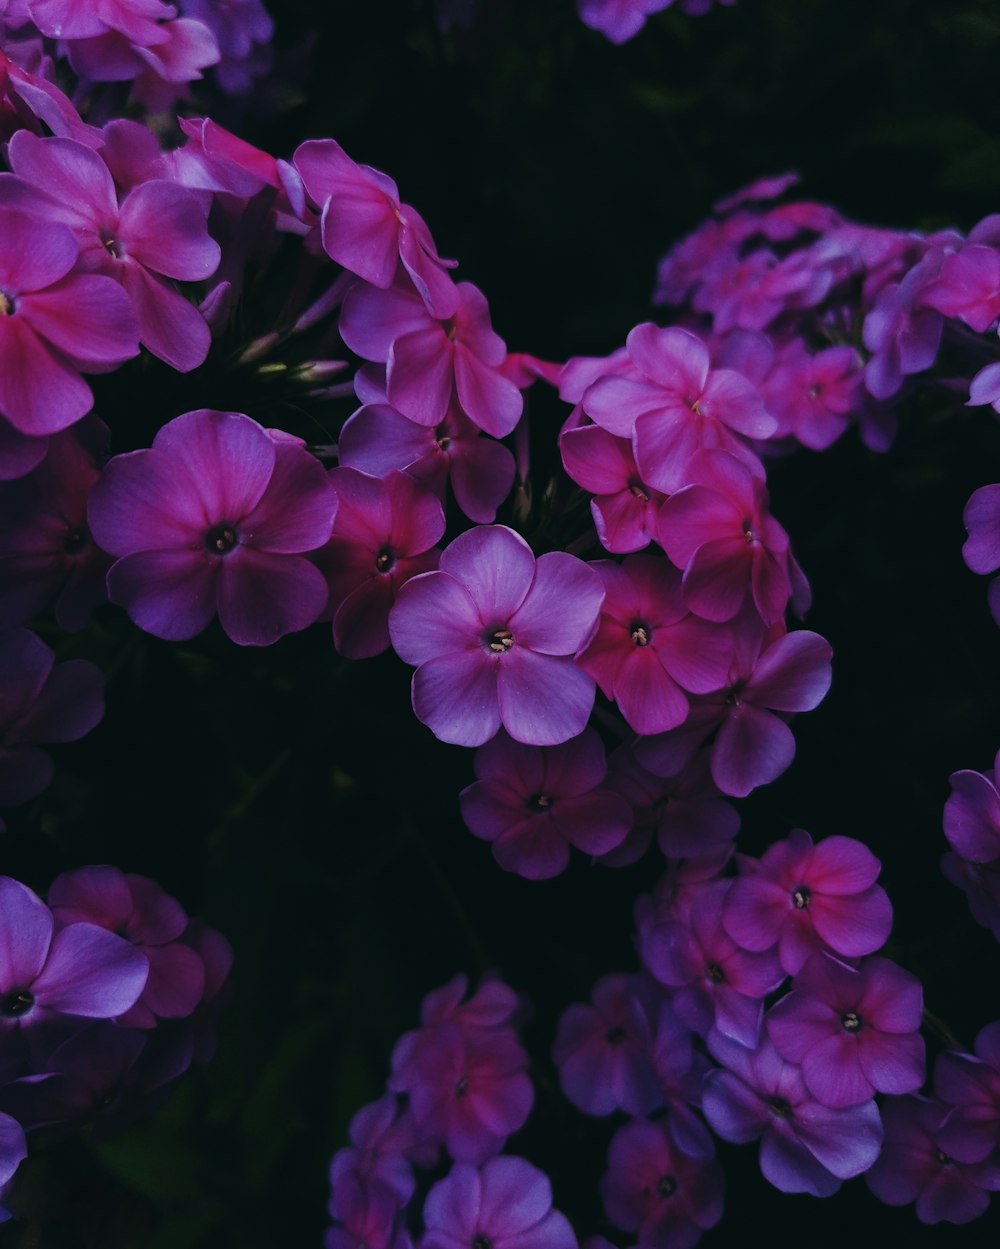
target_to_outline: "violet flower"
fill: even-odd
[[[87,502],[91,488],[100,476],[99,464],[103,462],[108,430],[95,418],[88,418],[50,438],[44,461],[34,472],[12,485],[0,486],[0,630],[27,621],[55,597],[54,615],[62,630],[77,631],[86,625],[94,608],[107,599],[105,579],[111,560],[95,545],[87,525]]]
[[[916,1091],[925,1079],[925,1044],[919,1032],[923,1013],[922,987],[917,979],[889,960],[871,956],[856,969],[822,951],[809,958],[793,982],[792,991],[769,1010],[766,1021],[768,1036],[784,1059],[801,1066],[803,1080],[810,1093],[824,1105],[837,1110],[866,1102],[876,1092],[900,1094]]]
[[[1000,1023],[993,1023],[982,1029],[976,1037],[973,1054],[945,1051],[938,1056],[934,1071],[934,1091],[937,1098],[952,1109],[936,1134],[941,1146],[951,1158],[964,1163],[978,1163],[996,1154],[1000,1147]]]
[[[474,835],[492,842],[493,854],[500,865],[529,879],[546,879],[561,873],[568,865],[570,845],[590,855],[601,855],[621,844],[630,826],[630,812],[626,801],[603,786],[606,770],[604,748],[597,734],[588,728],[580,736],[555,746],[535,746],[518,743],[502,732],[478,750],[474,762],[477,781],[460,793],[462,817]]]
[[[610,1144],[607,1170],[599,1184],[604,1207],[610,1220],[624,1231],[638,1233],[638,1244],[657,1249],[692,1249],[706,1229],[716,1226],[723,1214],[723,1174],[721,1168],[711,1160],[693,1159],[678,1148],[667,1122],[636,1119],[618,1129]]]
[[[146,957],[150,972],[140,998],[119,1020],[125,1027],[152,1028],[162,1018],[182,1018],[191,1014],[202,999],[205,983],[204,965],[194,950],[180,941],[189,920],[179,903],[161,890],[154,880],[109,866],[91,866],[63,873],[50,886],[47,898],[58,928],[81,922],[93,923],[131,942]]]
[[[582,561],[562,552],[545,553],[536,561],[525,539],[506,527],[477,527],[460,535],[441,555],[439,570],[410,580],[402,589],[388,620],[393,646],[404,661],[418,667],[413,678],[414,713],[443,741],[469,746],[482,745],[503,726],[515,740],[532,745],[555,745],[581,733],[593,706],[594,682],[571,659],[591,638],[604,592],[598,575]]]
[[[858,957],[878,950],[888,937],[892,921],[892,907],[883,889],[874,883],[881,865],[866,847],[851,838],[832,836],[815,845],[805,830],[794,830],[785,841],[773,844],[759,861],[740,859],[741,875],[734,881],[723,910],[723,923],[730,936],[745,949],[759,951],[776,946],[783,970],[790,975],[796,975],[812,952],[825,948],[845,957]]]
[[[114,280],[98,275],[72,273],[78,257],[78,244],[69,229],[57,222],[30,217],[0,204],[0,398],[0,411],[19,432],[34,437],[51,434],[74,423],[91,409],[94,396],[79,374],[83,371],[106,372],[138,353],[137,321],[127,296]]]
[[[347,467],[333,468],[328,479],[337,495],[338,505],[330,540],[312,557],[326,578],[330,593],[328,609],[332,614],[334,643],[341,654],[352,659],[370,658],[389,648],[388,616],[402,586],[412,577],[436,569],[440,552],[434,546],[445,531],[445,518],[439,499],[409,476],[394,469],[380,479]]]
[[[1000,568],[1000,485],[987,485],[976,490],[967,502],[963,514],[963,521],[968,532],[968,537],[962,549],[963,559],[972,571],[981,574],[989,574]],[[988,591],[988,601],[993,618],[1000,624],[1000,578],[995,578],[990,584]]]
[[[467,1249],[471,1246],[488,1246],[492,1249],[576,1249],[577,1241],[569,1222],[563,1214],[553,1209],[551,1185],[546,1175],[523,1159],[510,1156],[499,1156],[489,1160],[477,1170],[474,1166],[457,1163],[445,1178],[432,1187],[424,1204],[423,1215],[425,1230],[419,1244],[421,1249]]]
[[[703,1111],[712,1129],[724,1139],[738,1144],[760,1139],[760,1166],[765,1179],[783,1192],[830,1196],[840,1188],[840,1181],[865,1172],[877,1159],[882,1141],[882,1125],[874,1100],[845,1109],[826,1108],[810,1095],[797,1067],[783,1059],[768,1038],[762,1037],[756,1049],[749,1049],[715,1031],[709,1037],[709,1051],[722,1066],[709,1074],[704,1090]]]
[[[55,665],[53,652],[30,631],[18,628],[0,636],[0,805],[24,803],[45,789],[52,779],[53,765],[49,756],[40,748],[42,744],[75,741],[93,729],[103,716],[103,676],[93,664],[84,660],[71,660]]]
[[[171,641],[189,638],[205,629],[217,611],[224,631],[239,645],[267,645],[316,621],[327,600],[327,586],[321,573],[303,554],[321,547],[329,537],[337,502],[322,466],[293,439],[276,440],[246,415],[202,409],[180,415],[159,430],[151,447],[113,458],[92,493],[88,511],[91,529],[99,545],[119,558],[108,574],[109,595],[146,631]]]
[[[141,995],[149,972],[146,958],[127,941],[91,923],[74,923],[56,933],[52,913],[30,889],[9,877],[0,877],[0,1034],[14,1028],[30,1028],[62,1014],[107,1020],[124,1014]]]
[[[552,1058],[559,1069],[560,1086],[568,1100],[586,1114],[601,1117],[620,1109],[631,1115],[645,1115],[664,1103],[652,1057],[648,1020],[639,999],[648,987],[637,976],[609,975],[598,980],[593,989],[590,1004],[573,1004],[561,1014]],[[688,1037],[687,1056],[690,1065],[690,1041]]]
[[[866,1177],[867,1184],[877,1198],[892,1207],[916,1202],[916,1216],[924,1224],[950,1223],[965,1224],[985,1213],[990,1201],[989,1192],[1000,1190],[1000,1168],[990,1160],[965,1164],[950,1156],[942,1146],[939,1133],[948,1108],[940,1103],[918,1096],[887,1098],[884,1104],[885,1144],[881,1155]]]

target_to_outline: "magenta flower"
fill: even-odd
[[[669,859],[680,859],[729,848],[739,829],[740,819],[734,808],[724,800],[710,775],[708,752],[701,752],[674,776],[664,778],[649,772],[635,757],[634,747],[627,744],[614,751],[609,760],[608,786],[625,797],[633,811],[633,830],[619,848],[602,857],[602,862],[611,866],[627,865],[643,854],[655,836],[662,854]]]
[[[417,1140],[431,1144],[443,1144],[455,1160],[478,1166],[502,1149],[507,1137],[526,1123],[535,1096],[526,1070],[528,1057],[509,1022],[512,995],[505,985],[486,985],[463,1007],[457,1001],[466,986],[461,976],[425,1000],[422,1018],[424,1026],[401,1037],[393,1052],[389,1089],[408,1096]]]
[[[758,461],[743,438],[766,438],[777,428],[774,418],[765,412],[760,396],[748,380],[730,369],[711,370],[708,347],[692,333],[677,328],[662,329],[648,322],[631,330],[626,345],[636,376],[603,377],[588,388],[583,399],[584,410],[599,425],[616,436],[634,436],[635,458],[644,482],[667,494],[691,482],[687,469],[694,454],[704,449],[725,450],[759,473]]]
[[[292,159],[310,198],[320,208],[323,250],[334,260],[375,287],[385,289],[392,286],[400,261],[430,313],[444,319],[453,315],[458,304],[458,293],[446,270],[455,263],[440,259],[427,225],[412,206],[401,203],[395,181],[373,168],[356,164],[335,141],[330,139],[301,143]]]
[[[78,244],[67,227],[0,206],[0,369],[0,411],[19,432],[32,436],[51,434],[76,422],[92,408],[93,394],[80,375],[81,371],[106,372],[139,353],[136,318],[126,294],[109,277],[72,273],[78,257]]]
[[[483,434],[454,403],[439,426],[430,427],[416,423],[383,402],[367,404],[349,418],[342,429],[338,445],[339,464],[381,477],[394,469],[403,470],[443,499],[449,477],[456,502],[464,514],[476,523],[489,524],[495,519],[497,509],[510,492],[515,473],[514,457],[505,445]]]
[[[388,622],[393,646],[403,660],[417,667],[412,684],[415,715],[443,741],[469,746],[483,745],[503,726],[514,740],[533,745],[555,745],[581,733],[593,706],[594,682],[571,659],[590,640],[604,594],[599,576],[583,562],[563,552],[546,553],[536,561],[525,539],[504,526],[476,527],[459,536],[441,555],[439,570],[410,580],[401,590]]]
[[[154,1028],[159,1019],[189,1017],[201,1000],[205,986],[205,968],[195,951],[181,941],[189,919],[178,902],[147,877],[124,873],[112,866],[91,866],[64,873],[55,879],[48,892],[48,901],[58,928],[81,922],[93,923],[130,941],[146,958],[150,971],[140,998],[119,1021],[127,1027]]]
[[[581,21],[589,27],[601,33],[613,44],[622,44],[633,38],[644,25],[648,16],[669,7],[673,0],[577,0],[577,7]]]
[[[129,191],[120,204],[110,170],[97,152],[74,140],[55,137],[42,139],[22,130],[11,139],[8,158],[14,175],[0,175],[0,203],[44,220],[58,222],[71,229],[80,247],[79,270],[110,277],[123,286],[138,319],[140,343],[180,372],[187,372],[203,362],[211,345],[208,327],[199,311],[167,280],[199,281],[212,276],[219,264],[220,248],[207,229],[208,202],[186,188],[162,179],[147,181]]]
[[[407,1153],[414,1145],[412,1120],[406,1113],[401,1114],[399,1099],[391,1094],[386,1094],[377,1101],[364,1107],[356,1113],[350,1124],[351,1145],[338,1151],[331,1160],[330,1179],[334,1194],[349,1175],[364,1185],[375,1185],[394,1196],[400,1207],[405,1206],[414,1192],[416,1182]]]
[[[629,440],[612,435],[597,425],[572,426],[568,421],[560,436],[559,445],[565,470],[574,481],[593,494],[591,509],[598,536],[603,546],[612,553],[628,553],[646,548],[655,535],[658,512],[665,496],[641,481]]]
[[[703,1111],[712,1129],[725,1140],[743,1144],[760,1138],[760,1166],[765,1179],[783,1192],[830,1196],[840,1187],[840,1181],[867,1171],[878,1157],[882,1139],[882,1124],[874,1100],[842,1110],[824,1107],[809,1093],[798,1068],[785,1060],[765,1036],[754,1050],[745,1047],[715,1031],[709,1036],[709,1052],[723,1066],[711,1072],[704,1088]]]
[[[313,558],[327,579],[330,592],[329,610],[333,615],[333,639],[339,652],[351,659],[369,658],[389,648],[388,615],[402,585],[412,577],[437,567],[439,551],[432,549],[445,531],[445,517],[439,500],[407,474],[395,470],[380,479],[350,468],[335,468],[329,478],[337,494],[338,506],[331,539]]]
[[[573,1004],[561,1015],[552,1057],[559,1070],[560,1085],[566,1098],[586,1114],[602,1117],[620,1109],[631,1115],[645,1115],[664,1103],[651,1057],[651,1036],[646,1012],[640,1000],[645,985],[638,976],[611,975],[601,978],[593,987],[592,1004]],[[690,1041],[688,1033],[687,1066],[691,1063]]]
[[[983,333],[1000,317],[1000,254],[992,247],[972,244],[944,257],[938,276],[924,288],[918,301],[921,305],[934,309],[948,317],[957,318],[977,332]]]
[[[936,276],[942,260],[941,248],[932,248],[907,272],[900,282],[891,282],[881,289],[863,324],[863,343],[872,355],[865,368],[865,383],[870,393],[878,399],[887,400],[897,393],[905,377],[928,369],[936,360],[943,328],[943,317],[937,310],[923,305],[921,297]]]
[[[202,409],[180,415],[159,430],[151,448],[113,458],[92,493],[89,508],[90,527],[99,545],[119,558],[108,574],[109,595],[146,631],[171,641],[189,638],[203,630],[217,613],[228,636],[240,645],[267,645],[316,621],[328,598],[323,574],[302,554],[317,550],[329,537],[337,501],[322,466],[294,440],[276,440],[246,415]]]
[[[699,1034],[705,1037],[714,1025],[725,1036],[751,1048],[758,1042],[764,997],[779,986],[785,977],[773,952],[751,953],[741,949],[722,929],[721,914],[731,880],[708,882],[697,892],[687,919],[671,919],[645,928],[641,935],[641,958],[652,975],[661,983],[674,989],[673,1004],[680,1018]]]
[[[551,1183],[542,1172],[520,1157],[502,1156],[492,1158],[478,1169],[460,1162],[430,1190],[423,1208],[424,1230],[419,1249],[467,1249],[471,1246],[488,1246],[492,1249],[576,1249],[577,1242],[571,1226],[565,1216],[552,1208]]]
[[[963,513],[963,521],[968,532],[968,537],[962,549],[963,559],[972,571],[981,574],[989,574],[1000,568],[1000,485],[987,485],[976,490],[969,499]],[[995,578],[990,584],[988,591],[988,601],[993,618],[1000,624],[1000,578]]]
[[[793,350],[784,353],[768,377],[763,393],[768,408],[778,420],[777,436],[792,435],[805,446],[814,450],[825,450],[835,442],[848,426],[850,416],[862,403],[862,372],[857,352],[851,347],[830,347],[812,356],[798,340],[793,340]]]
[[[870,957],[856,969],[823,952],[813,955],[795,978],[791,992],[770,1009],[766,1022],[769,1037],[784,1058],[801,1066],[805,1086],[823,1105],[839,1109],[866,1102],[876,1092],[898,1094],[914,1092],[925,1079],[925,1045],[919,1033],[924,1009],[921,982],[887,959]]]
[[[0,804],[13,805],[29,800],[46,788],[53,776],[52,758],[39,747],[45,743],[77,741],[97,725],[103,716],[103,676],[94,665],[85,660],[72,660],[55,665],[53,651],[26,629],[19,628],[0,635]]]
[[[433,315],[405,276],[385,290],[360,282],[353,286],[344,302],[339,328],[345,343],[364,359],[387,365],[387,398],[394,408],[419,424],[436,426],[445,420],[454,394],[465,413],[479,428],[498,438],[511,433],[524,408],[520,389],[500,371],[506,357],[505,342],[492,330],[486,298],[471,282],[457,285],[457,306],[446,319]]]
[[[989,1192],[1000,1190],[1000,1169],[989,1160],[970,1164],[958,1161],[942,1147],[941,1130],[948,1108],[943,1104],[918,1096],[888,1098],[884,1103],[885,1143],[881,1156],[866,1177],[866,1183],[878,1199],[893,1207],[916,1202],[916,1217],[924,1224],[950,1223],[964,1224],[982,1215],[989,1205]]]
[[[938,1056],[934,1072],[934,1092],[938,1099],[951,1109],[938,1133],[941,1146],[950,1157],[965,1163],[978,1163],[993,1156],[1000,1148],[1000,1023],[993,1023],[982,1029],[976,1037],[973,1054],[945,1051]]]
[[[0,1033],[15,1028],[33,1027],[60,1014],[109,1020],[125,1013],[141,995],[149,972],[146,958],[127,941],[91,923],[76,923],[55,932],[52,913],[30,889],[9,877],[0,877]]]
[[[105,577],[111,561],[94,543],[87,525],[87,502],[92,485],[99,479],[108,430],[95,418],[86,418],[80,423],[51,437],[42,466],[13,485],[0,486],[0,630],[27,621],[55,597],[54,614],[62,630],[75,631],[84,628],[95,606],[107,600]]]
[[[691,1158],[678,1147],[667,1121],[636,1120],[621,1127],[612,1139],[608,1157],[608,1170],[601,1179],[600,1188],[604,1207],[610,1220],[624,1231],[638,1233],[639,1245],[692,1249],[704,1231],[718,1224],[723,1212],[723,1174],[720,1166],[709,1160]]]
[[[741,859],[741,875],[734,881],[723,910],[723,923],[728,933],[742,948],[758,951],[777,947],[783,971],[795,976],[812,953],[825,948],[846,958],[860,957],[878,950],[888,938],[892,922],[892,907],[883,889],[875,884],[881,864],[862,843],[842,836],[828,837],[815,846],[807,832],[795,829],[785,841],[772,844],[760,861]]]
[[[588,728],[582,735],[555,746],[522,745],[501,732],[477,751],[474,764],[478,780],[460,793],[462,817],[474,835],[492,842],[494,856],[502,867],[530,879],[547,879],[564,871],[568,863],[570,845],[590,855],[602,855],[620,844],[628,831],[632,817],[626,801],[603,786],[606,770],[605,751],[598,735]]]
[[[732,658],[732,641],[728,632],[692,615],[682,598],[681,577],[664,558],[639,554],[628,556],[622,564],[600,560],[591,565],[600,575],[606,591],[596,634],[579,659],[580,666],[595,679],[607,697],[615,700],[630,726],[639,734],[656,734],[681,724],[689,714],[685,691],[704,694],[720,689],[726,682]]]
[[[769,513],[768,497],[761,481],[732,456],[721,452],[705,452],[690,463],[688,481],[662,505],[658,520],[658,539],[672,562],[683,571],[683,596],[690,609],[707,620],[723,622],[735,617],[746,600],[751,600],[764,623],[770,625],[782,617],[791,592],[788,534]]]

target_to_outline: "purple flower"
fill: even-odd
[[[918,1090],[925,1078],[925,1045],[919,1033],[924,1009],[921,982],[889,960],[872,956],[856,969],[821,951],[809,958],[793,982],[792,990],[768,1012],[766,1023],[769,1038],[784,1058],[801,1066],[802,1076],[811,1094],[827,1107],[840,1109],[866,1102],[876,1092],[902,1094]]]
[[[711,1127],[725,1140],[743,1144],[760,1138],[760,1166],[765,1179],[783,1192],[830,1196],[840,1187],[840,1181],[863,1173],[876,1161],[882,1141],[882,1126],[874,1100],[842,1110],[826,1108],[810,1095],[797,1067],[785,1061],[765,1036],[755,1049],[749,1049],[715,1031],[709,1036],[709,1050],[722,1067],[711,1072],[706,1081],[702,1109]]]
[[[779,986],[785,977],[773,952],[751,953],[739,948],[722,927],[721,914],[731,880],[708,882],[698,890],[687,920],[673,919],[646,928],[642,934],[640,952],[645,966],[659,982],[675,989],[672,1002],[681,1019],[704,1037],[714,1027],[743,1045],[753,1047],[759,1035],[764,997]]]
[[[486,298],[472,283],[462,282],[455,288],[458,304],[448,317],[434,316],[404,275],[386,290],[360,282],[352,288],[345,300],[339,328],[345,343],[362,358],[387,365],[387,399],[394,408],[419,424],[435,426],[444,421],[455,395],[462,409],[477,427],[498,438],[513,431],[522,412],[523,402],[519,388],[500,371],[506,357],[505,342],[492,330]]]
[[[329,610],[333,615],[334,642],[341,654],[353,659],[368,658],[386,651],[390,644],[387,619],[402,585],[412,577],[437,567],[439,552],[433,547],[445,531],[445,517],[439,500],[407,474],[393,470],[380,479],[350,468],[335,468],[329,478],[337,494],[338,506],[331,539],[313,558],[327,579],[330,592]]]
[[[568,1099],[587,1115],[606,1116],[619,1109],[631,1115],[643,1115],[663,1104],[663,1098],[651,1058],[648,1020],[640,1000],[646,986],[638,976],[610,975],[602,978],[593,986],[592,1005],[575,1004],[566,1009],[560,1018],[552,1057],[559,1069],[560,1086]],[[688,1066],[691,1060],[690,1043],[688,1038]]]
[[[974,1055],[947,1051],[939,1055],[934,1069],[934,1092],[938,1099],[952,1109],[936,1134],[941,1146],[950,1157],[965,1163],[977,1163],[989,1158],[1000,1148],[1000,1023],[993,1023],[982,1029],[976,1038]]]
[[[952,318],[958,318],[978,333],[985,332],[1000,317],[1000,255],[993,246],[969,245],[944,257],[938,276],[923,289],[919,303]]]
[[[123,286],[138,319],[140,343],[180,372],[188,372],[204,361],[210,345],[210,333],[203,317],[166,279],[197,281],[209,278],[219,265],[220,249],[207,230],[208,201],[176,183],[157,178],[130,189],[120,204],[110,170],[97,152],[74,140],[55,137],[44,140],[22,130],[11,139],[8,158],[14,175],[0,175],[0,203],[42,220],[62,223],[72,231],[80,247],[79,270],[106,275]]]
[[[962,549],[963,557],[969,568],[975,573],[988,574],[1000,569],[1000,485],[989,485],[977,489],[970,498],[963,512],[963,521],[969,535]],[[988,601],[994,618],[1000,625],[1000,577],[989,583]]]
[[[330,257],[372,285],[383,290],[392,286],[400,261],[426,306],[437,318],[453,316],[458,304],[458,291],[445,270],[455,263],[440,259],[427,225],[412,206],[401,203],[395,181],[373,168],[356,164],[335,141],[330,139],[301,143],[292,160],[312,201],[321,209],[322,246]]]
[[[631,39],[644,26],[648,16],[669,7],[673,0],[577,0],[577,7],[581,21],[589,27],[603,34],[610,42],[621,45]]]
[[[982,1215],[989,1205],[989,1191],[1000,1190],[1000,1168],[987,1161],[971,1164],[958,1162],[943,1149],[940,1140],[941,1127],[948,1108],[942,1104],[919,1096],[888,1098],[884,1104],[885,1144],[881,1155],[866,1177],[867,1184],[877,1198],[889,1205],[898,1206],[915,1202],[917,1218],[926,1225],[944,1222],[959,1224],[966,1223]]]
[[[108,574],[109,595],[146,631],[169,640],[189,639],[206,627],[216,613],[229,638],[241,645],[267,645],[314,622],[327,602],[327,586],[321,573],[303,554],[323,545],[329,537],[337,502],[322,466],[293,439],[274,440],[261,426],[242,414],[201,409],[181,415],[160,429],[151,448],[113,458],[92,493],[89,508],[90,525],[98,544],[120,558]]]
[[[559,445],[564,467],[571,478],[593,495],[591,510],[599,539],[606,549],[614,553],[628,553],[646,548],[655,535],[658,512],[665,496],[641,480],[629,440],[612,435],[597,425],[572,425],[568,421],[560,436]]]
[[[570,845],[592,855],[604,854],[621,843],[630,826],[630,811],[624,799],[602,786],[606,771],[604,748],[597,734],[587,728],[582,735],[555,746],[532,746],[514,742],[503,731],[477,751],[474,764],[478,780],[460,793],[462,817],[475,835],[492,842],[494,856],[503,868],[531,879],[547,879],[560,873],[568,865]]]
[[[525,539],[504,526],[477,527],[459,536],[441,555],[439,570],[413,579],[402,588],[388,620],[393,646],[404,661],[418,667],[413,678],[413,704],[416,715],[443,741],[469,746],[482,745],[503,726],[515,740],[533,745],[555,745],[581,733],[593,706],[594,682],[571,659],[590,640],[604,594],[598,575],[582,561],[562,552],[545,553],[536,561]]]
[[[107,428],[95,418],[88,418],[50,438],[44,462],[32,473],[13,485],[0,487],[0,630],[25,622],[55,597],[55,618],[62,629],[72,631],[85,627],[94,607],[106,600],[106,573],[112,561],[95,545],[87,525],[87,501],[91,488],[100,476],[99,467],[107,439]]]
[[[679,725],[687,718],[689,704],[684,691],[704,694],[720,689],[726,682],[732,658],[732,641],[728,632],[693,615],[682,599],[681,579],[671,564],[661,557],[639,554],[627,557],[622,564],[600,560],[591,565],[600,575],[606,591],[596,634],[579,659],[580,666],[597,681],[606,696],[615,700],[630,726],[639,734],[654,734]]]
[[[485,1249],[576,1249],[576,1238],[566,1217],[552,1208],[551,1186],[547,1176],[522,1158],[501,1155],[489,1160],[477,1170],[474,1166],[459,1163],[430,1190],[423,1209],[425,1230],[419,1249]]]
[[[517,1000],[507,987],[498,982],[486,982],[467,1004],[458,1004],[467,982],[458,976],[450,984],[426,997],[422,1013],[423,1027],[401,1037],[394,1050],[389,1088],[408,1095],[417,1139],[428,1144],[443,1144],[454,1159],[477,1166],[502,1149],[507,1137],[526,1122],[535,1096],[526,1070],[528,1058],[509,1021]]]
[[[658,518],[657,537],[672,562],[683,571],[683,595],[689,608],[705,619],[722,622],[733,619],[749,599],[766,625],[782,618],[791,592],[788,535],[770,514],[767,493],[760,480],[732,456],[723,452],[704,452],[690,464],[688,480],[662,506]]]
[[[887,894],[874,883],[880,869],[880,863],[862,843],[842,836],[829,837],[815,846],[807,832],[796,829],[785,841],[772,844],[760,861],[741,859],[741,876],[732,884],[723,913],[723,923],[730,936],[747,950],[765,950],[777,945],[783,971],[795,976],[812,953],[825,947],[844,957],[857,957],[875,952],[887,940],[893,915]]]
[[[34,218],[0,205],[0,404],[0,411],[19,432],[32,436],[51,434],[76,422],[91,409],[94,396],[79,374],[83,371],[105,372],[139,353],[135,314],[124,291],[110,278],[88,274],[71,274],[77,261],[78,245],[69,229],[56,222]]]
[[[721,1168],[712,1161],[692,1158],[679,1149],[667,1122],[636,1119],[620,1128],[611,1140],[607,1170],[600,1183],[602,1200],[609,1219],[623,1230],[638,1233],[638,1244],[659,1249],[692,1249],[703,1231],[717,1225],[723,1214],[723,1177]]]
[[[394,469],[404,470],[443,499],[446,483],[450,479],[455,499],[464,514],[477,523],[491,524],[502,501],[507,497],[514,479],[515,467],[513,456],[506,446],[483,434],[454,403],[439,426],[430,427],[414,422],[384,403],[368,403],[345,422],[338,444],[339,463],[381,477]]]
[[[30,889],[9,877],[0,877],[0,1031],[36,1026],[61,1014],[107,1020],[124,1014],[141,995],[149,972],[146,958],[127,941],[91,923],[76,923],[56,932],[52,913]]]
[[[395,1197],[400,1207],[405,1206],[414,1192],[416,1183],[408,1154],[414,1144],[412,1117],[400,1113],[400,1100],[391,1094],[386,1095],[357,1112],[350,1124],[351,1146],[338,1150],[331,1162],[330,1175],[331,1185],[335,1193],[349,1174],[362,1184],[374,1184]]]
[[[58,928],[81,922],[93,923],[130,941],[147,959],[150,972],[140,998],[119,1021],[126,1026],[152,1029],[160,1018],[182,1018],[190,1015],[201,1000],[205,986],[205,969],[196,952],[181,941],[189,919],[178,902],[163,892],[152,879],[134,874],[125,874],[112,866],[92,866],[61,874],[51,885],[47,898]]]
[[[99,670],[86,660],[72,660],[55,666],[53,652],[33,634],[24,628],[0,635],[0,805],[23,803],[42,791],[51,781],[53,770],[51,759],[40,747],[41,743],[75,741],[87,734],[103,716],[103,678]]]

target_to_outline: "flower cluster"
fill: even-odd
[[[7,1185],[27,1152],[25,1134],[40,1129],[93,1127],[105,1136],[159,1105],[193,1060],[209,1058],[213,1045],[213,1022],[233,958],[226,940],[218,933],[186,915],[180,905],[148,877],[123,873],[114,867],[95,866],[62,873],[48,888],[48,906],[29,887],[9,877],[0,877],[0,1121],[0,1183]]]
[[[420,1029],[402,1036],[393,1053],[388,1093],[359,1112],[351,1123],[351,1145],[337,1153],[332,1160],[330,1212],[335,1222],[326,1239],[329,1249],[354,1249],[361,1244],[391,1246],[407,1243],[407,1215],[417,1186],[413,1167],[434,1168],[442,1152],[451,1169],[430,1189],[423,1206],[423,1245],[445,1249],[477,1243],[523,1245],[533,1249],[576,1249],[577,1242],[566,1217],[552,1209],[552,1192],[547,1176],[523,1159],[502,1153],[508,1136],[524,1126],[534,1100],[525,1052],[516,1034],[522,1007],[516,995],[499,979],[487,978],[468,999],[468,981],[459,976],[424,999]]]

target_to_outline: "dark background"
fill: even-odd
[[[234,993],[213,1064],[191,1073],[156,1118],[95,1151],[71,1140],[34,1151],[20,1182],[30,1221],[0,1229],[0,1245],[167,1249],[319,1245],[326,1220],[326,1166],[355,1110],[381,1092],[394,1040],[417,1022],[420,997],[455,973],[495,968],[535,1006],[526,1034],[538,1095],[534,1118],[509,1147],[547,1170],[582,1239],[596,1230],[629,1243],[602,1221],[596,1190],[612,1125],[583,1118],[561,1101],[548,1055],[559,1013],[606,971],[633,969],[631,904],[659,875],[655,857],[619,873],[578,862],[558,881],[534,884],[505,874],[459,821],[455,794],[471,780],[471,752],[440,745],[409,713],[409,672],[390,656],[355,665],[339,660],[322,625],[264,651],[236,649],[215,629],[179,647],[140,634],[109,608],[85,634],[61,644],[61,654],[92,657],[109,672],[107,718],[84,742],[57,750],[57,782],[35,802],[10,813],[0,867],[40,890],[64,868],[101,861],[150,875],[229,937],[235,949]],[[904,228],[968,227],[999,206],[1000,108],[996,90],[1000,11],[994,3],[833,0],[748,0],[698,19],[667,11],[620,49],[579,23],[571,0],[483,0],[471,27],[442,33],[430,2],[276,3],[278,75],[244,115],[205,103],[243,135],[285,157],[305,138],[335,136],[354,158],[389,172],[430,224],[442,255],[460,258],[459,276],[482,287],[509,347],[553,359],[612,350],[649,309],[657,258],[706,215],[713,200],[764,174],[798,170],[804,196],[831,202],[856,220]],[[993,938],[971,920],[963,897],[940,877],[941,813],[953,769],[990,767],[997,745],[998,634],[986,608],[986,584],[961,563],[962,509],[972,489],[999,478],[1000,432],[989,410],[947,406],[930,391],[904,406],[898,443],[887,457],[866,451],[852,432],[822,457],[804,451],[774,467],[771,500],[815,589],[809,624],[834,645],[834,687],[821,709],[795,722],[799,756],[787,776],[742,803],[741,848],[755,854],[794,827],[861,837],[880,857],[898,919],[888,953],[924,980],[928,1006],[969,1046],[978,1028],[1000,1016],[1000,958]],[[772,1246],[995,1244],[997,1212],[966,1229],[921,1227],[911,1209],[886,1210],[855,1180],[829,1202],[778,1194],[758,1175],[755,1147],[721,1147],[728,1180],[727,1215],[705,1246],[744,1245],[749,1225]],[[544,468],[564,409],[551,395],[531,396],[535,463]]]

